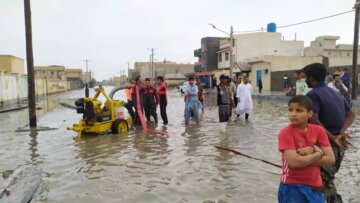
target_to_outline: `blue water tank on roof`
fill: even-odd
[[[269,23],[267,26],[267,32],[276,32],[277,26],[276,28],[276,23]]]

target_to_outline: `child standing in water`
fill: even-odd
[[[320,174],[320,166],[330,166],[334,164],[335,160],[334,153],[329,142],[327,135],[323,127],[322,126],[307,123],[313,113],[311,100],[305,96],[300,95],[292,98],[288,103],[288,117],[291,123],[281,130],[278,137],[279,150],[282,155],[282,170],[281,181],[278,193],[278,199],[279,203],[302,203],[311,202],[318,203],[325,203],[324,193],[322,191],[322,180]]]

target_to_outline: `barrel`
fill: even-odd
[[[274,22],[270,23],[267,25],[267,32],[276,32],[277,26],[276,28],[276,23],[272,23]]]

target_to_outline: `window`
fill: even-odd
[[[225,55],[225,61],[228,61],[229,59],[229,52],[226,52]]]
[[[350,52],[349,53],[348,51],[347,56],[350,56]]]
[[[221,52],[218,56],[218,62],[222,62],[222,54]]]
[[[51,75],[53,76],[54,75],[54,71],[51,71]]]

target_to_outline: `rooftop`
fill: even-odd
[[[34,70],[42,70],[40,71],[51,70],[64,71],[65,69],[65,67],[64,66],[52,65],[50,66],[36,66],[35,65]]]

